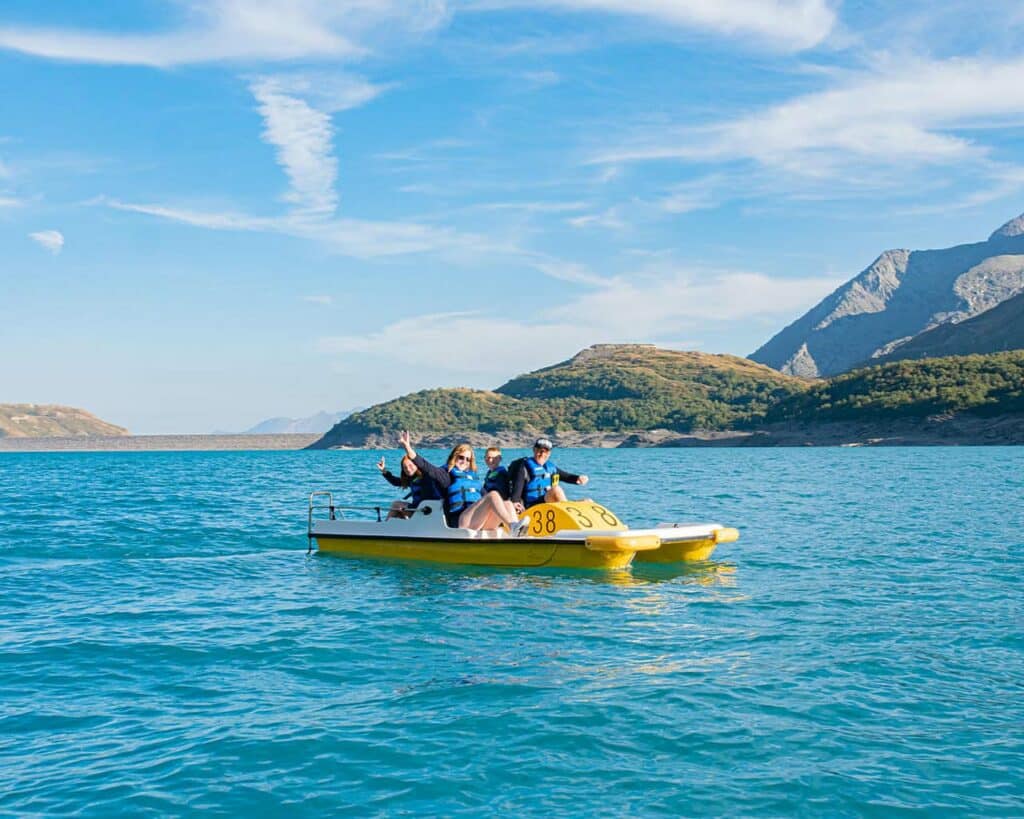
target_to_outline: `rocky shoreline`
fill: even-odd
[[[1024,445],[1024,415],[1002,415],[989,418],[962,414],[883,422],[855,421],[811,424],[792,422],[767,425],[751,430],[701,431],[685,434],[665,429],[611,433],[566,431],[549,435],[558,448],[625,448],[871,446],[935,446]],[[0,452],[119,451],[270,451],[317,449],[322,436],[315,434],[270,434],[266,435],[206,435],[88,436],[37,438],[0,437]],[[413,433],[419,447],[445,449],[465,440],[478,449],[494,445],[510,449],[529,449],[538,432],[472,432],[461,435]],[[330,449],[389,450],[397,447],[395,436],[371,435],[357,445],[337,446]]]
[[[792,447],[797,446],[931,446],[1024,445],[1024,415],[1003,415],[986,418],[962,413],[891,421],[854,421],[823,423],[789,422],[765,425],[752,430],[700,431],[684,434],[666,429],[608,433],[567,431],[548,435],[558,448]],[[447,448],[464,441],[478,448],[495,445],[505,448],[530,448],[538,432],[497,432],[493,433],[471,432],[462,435],[413,433],[418,445],[425,448]],[[397,445],[394,436],[370,435],[357,445],[335,446],[330,449],[394,449]],[[314,444],[309,448],[321,448]]]
[[[286,434],[240,435],[169,435],[42,437],[37,438],[19,437],[0,437],[0,452],[119,451],[234,451],[257,450],[302,450],[322,437],[317,434]]]

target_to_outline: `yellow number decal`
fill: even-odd
[[[593,523],[591,519],[584,514],[578,507],[572,506],[565,506],[565,510],[573,514],[579,522],[583,528],[593,528]]]
[[[531,534],[540,535],[543,533],[543,514],[542,510],[536,510],[532,515],[532,524],[530,528]]]
[[[610,511],[595,503],[596,504],[591,504],[591,509],[595,511],[602,520],[609,526],[621,526],[621,522]]]
[[[547,533],[550,534],[554,533],[556,529],[556,519],[554,510],[549,509],[546,514],[545,528]]]

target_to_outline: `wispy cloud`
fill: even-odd
[[[44,230],[28,234],[29,238],[54,255],[58,255],[64,247],[65,241],[63,234],[59,231],[55,230]]]
[[[328,295],[308,295],[303,297],[303,301],[314,304],[325,306],[332,306],[334,302],[333,296]]]
[[[758,113],[702,127],[678,129],[667,136],[663,127],[657,137],[642,137],[629,145],[603,152],[596,161],[615,164],[632,161],[673,159],[696,162],[726,162],[745,159],[800,175],[835,176],[851,161],[915,164],[953,162],[984,158],[987,148],[955,130],[969,128],[980,130],[1014,126],[1024,111],[1024,60],[1001,62],[959,59],[946,61],[891,64],[878,71],[849,75],[830,90],[801,96]]]
[[[542,259],[534,262],[533,266],[545,275],[552,278],[573,283],[595,286],[602,286],[607,284],[607,280],[593,272],[581,263],[557,259]]]
[[[525,319],[492,316],[478,312],[425,315],[401,319],[374,333],[321,338],[318,349],[327,354],[345,356],[371,356],[405,365],[436,367],[440,360],[460,372],[504,377],[505,363],[494,359],[486,345],[471,345],[455,360],[445,354],[454,338],[516,338],[516,362],[519,369],[531,369],[569,355],[590,344],[604,342],[633,342],[680,338],[679,333],[763,317],[778,318],[809,308],[838,285],[840,279],[820,278],[781,280],[750,272],[703,272],[672,270],[659,273],[641,273],[610,279],[588,278],[589,282],[598,286],[575,299]]]
[[[922,215],[969,209],[1012,197],[1017,197],[1024,189],[1024,167],[994,163],[986,169],[984,176],[976,180],[981,187],[965,195],[943,197],[942,201],[936,204],[920,205],[902,209],[903,214]]]
[[[382,152],[375,155],[375,159],[412,163],[431,162],[450,155],[454,151],[470,147],[473,143],[466,140],[454,138],[445,138],[425,142],[402,150]]]
[[[535,7],[577,12],[597,12],[645,18],[667,27],[713,32],[720,35],[761,39],[784,49],[801,50],[815,46],[827,38],[836,24],[836,15],[829,2],[822,0],[685,0],[477,0],[468,4],[470,8]]]
[[[252,86],[270,93],[299,97],[317,109],[329,113],[336,113],[364,105],[395,86],[390,83],[384,84],[374,83],[356,75],[334,71],[296,71],[253,78]]]
[[[627,223],[621,216],[618,208],[612,207],[598,213],[584,214],[566,219],[567,224],[575,228],[601,228],[609,230],[621,230],[627,227]]]
[[[155,33],[116,33],[54,27],[0,26],[0,47],[46,58],[93,63],[141,65],[163,68],[189,64],[228,61],[249,63],[304,60],[350,60],[365,56],[375,36],[392,39],[399,30],[415,36],[442,26],[455,13],[507,7],[526,7],[638,17],[672,28],[710,32],[729,37],[758,39],[788,50],[801,50],[821,43],[834,28],[835,14],[827,0],[594,0],[365,0],[345,4],[334,0],[208,0],[204,3],[181,2],[187,13],[179,27]],[[542,43],[519,40],[519,49],[536,50]],[[565,38],[551,38],[551,44],[566,48]]]
[[[318,242],[334,252],[358,258],[374,258],[424,252],[434,252],[456,258],[473,258],[488,254],[520,254],[521,250],[474,234],[414,222],[311,218],[304,214],[264,217],[232,212],[213,212],[156,204],[128,203],[113,199],[103,198],[93,201],[117,210],[143,214],[196,227],[217,230],[247,231],[282,234]]]
[[[642,272],[608,280],[604,286],[583,294],[570,303],[553,309],[550,316],[565,321],[584,320],[613,334],[634,332],[638,317],[642,317],[643,334],[649,338],[674,333],[683,328],[761,317],[789,316],[813,305],[842,282],[839,278],[821,277],[794,279],[777,279],[759,273],[738,271],[711,272],[671,269],[663,272]]]
[[[276,78],[264,78],[252,84],[251,89],[259,104],[259,110],[265,122],[263,139],[276,148],[278,160],[289,179],[291,187],[284,199],[300,211],[315,214],[331,214],[336,209],[338,200],[335,186],[339,164],[333,154],[333,129],[329,115],[312,107],[305,101],[283,92],[281,82]]]
[[[444,4],[427,0],[406,3],[399,0],[362,0],[356,3],[340,3],[329,0],[209,0],[205,3],[183,2],[189,13],[186,23],[174,30],[151,34],[120,34],[70,29],[7,26],[0,28],[0,47],[60,60],[162,67],[220,61],[264,62],[322,58],[342,60],[363,56],[367,49],[359,41],[383,26],[391,32],[398,28],[416,33],[437,26],[446,18]]]
[[[24,203],[22,200],[8,196],[0,195],[0,208],[14,208],[22,206]]]
[[[483,203],[471,206],[472,209],[486,211],[518,211],[541,214],[560,213],[579,211],[588,207],[588,203],[581,201],[509,201],[499,202]]]

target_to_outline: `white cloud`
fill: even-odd
[[[792,315],[812,306],[841,283],[841,279],[825,278],[777,279],[753,272],[722,272],[700,273],[683,270],[671,270],[664,273],[643,273],[609,280],[604,287],[584,294],[572,302],[551,310],[552,318],[568,321],[581,319],[614,334],[627,332],[639,324],[648,338],[674,333],[684,326],[691,327],[761,317]]]
[[[581,201],[510,201],[508,202],[496,202],[486,203],[470,206],[466,209],[485,211],[521,211],[527,213],[547,214],[552,213],[560,213],[578,211],[588,207],[588,203]]]
[[[481,236],[413,222],[395,222],[332,218],[311,218],[304,214],[293,214],[277,217],[261,217],[229,212],[208,212],[157,204],[128,203],[110,199],[99,199],[94,202],[122,211],[144,214],[196,227],[217,230],[249,231],[281,234],[318,242],[337,253],[358,258],[371,258],[425,252],[443,253],[453,257],[473,257],[496,253],[516,254],[521,252],[516,248],[500,244]]]
[[[205,3],[191,2],[181,3],[189,13],[187,23],[176,30],[152,34],[118,34],[51,28],[0,27],[0,47],[48,58],[97,63],[143,65],[161,67],[219,61],[281,61],[318,58],[349,59],[365,54],[365,48],[357,41],[382,28],[392,34],[397,28],[415,33],[435,27],[445,19],[444,4],[435,0],[362,0],[345,4],[330,0],[210,0]]]
[[[901,212],[914,215],[941,214],[948,213],[952,210],[960,210],[973,208],[1011,197],[1018,197],[1024,188],[1024,166],[1010,166],[994,163],[986,171],[986,178],[977,181],[983,186],[965,195],[953,197],[945,197],[938,203],[906,208]]]
[[[13,208],[22,206],[24,204],[21,200],[7,196],[0,196],[0,208]]]
[[[336,158],[332,155],[334,134],[329,115],[312,107],[305,101],[282,92],[280,82],[275,78],[264,78],[252,84],[251,89],[259,104],[259,110],[266,123],[262,138],[277,149],[277,157],[292,185],[284,198],[299,211],[314,214],[330,214],[337,208],[337,195],[335,189],[338,167]]]
[[[442,26],[454,12],[510,7],[528,7],[640,17],[674,29],[706,31],[727,36],[765,40],[786,49],[806,49],[827,38],[835,23],[835,14],[827,0],[446,0],[357,0],[351,3],[326,0],[177,0],[185,15],[180,26],[156,33],[115,33],[64,28],[0,26],[0,48],[57,60],[159,67],[226,61],[255,63],[306,60],[352,60],[369,54],[368,41],[380,38],[393,44],[399,34],[416,36]],[[555,41],[564,50],[566,37]],[[526,47],[535,49],[539,45],[532,41]]]
[[[598,12],[641,17],[672,28],[701,30],[728,36],[758,38],[785,48],[796,50],[813,47],[827,38],[836,23],[836,14],[826,0],[478,0],[468,4],[470,8],[537,7],[579,12]]]
[[[641,139],[629,146],[604,152],[596,161],[606,163],[661,159],[713,162],[748,160],[796,174],[828,177],[846,171],[849,161],[872,161],[912,165],[923,162],[957,162],[983,159],[988,149],[953,130],[970,128],[976,131],[1015,126],[1024,109],[1024,59],[1005,62],[957,59],[946,61],[889,65],[880,71],[849,76],[833,89],[796,98],[766,110],[732,120],[698,128],[679,129],[666,140],[662,128],[657,137]]]
[[[299,97],[307,101],[319,110],[334,113],[355,108],[370,102],[394,85],[372,83],[361,77],[336,71],[306,71],[277,74],[254,78],[253,85],[269,92]]]
[[[838,286],[839,278],[773,279],[762,274],[745,272],[698,273],[676,270],[664,272],[593,280],[601,286],[565,304],[539,312],[531,319],[513,319],[473,313],[434,314],[401,319],[372,334],[327,337],[320,340],[319,349],[326,354],[346,356],[372,356],[405,365],[436,368],[439,362],[465,373],[488,373],[499,379],[507,368],[507,362],[496,360],[487,344],[468,344],[454,360],[449,354],[452,338],[515,338],[517,368],[524,370],[545,365],[596,342],[648,342],[655,339],[680,337],[678,332],[700,330],[762,317],[779,318],[807,309]]]
[[[607,280],[593,273],[584,265],[579,263],[557,259],[544,259],[533,263],[534,267],[544,274],[552,278],[573,283],[595,286],[605,285]]]
[[[575,228],[603,228],[609,230],[620,230],[626,228],[627,224],[621,217],[617,208],[613,207],[599,213],[586,214],[566,219],[567,224]]]
[[[42,247],[55,255],[59,254],[63,248],[65,241],[64,237],[61,232],[54,230],[45,230],[28,234],[30,239],[36,242]]]
[[[416,146],[401,150],[378,153],[374,158],[382,160],[414,163],[433,162],[450,154],[451,151],[472,146],[470,141],[459,139],[447,138],[443,139],[432,140]]]
[[[309,303],[325,306],[332,306],[334,301],[332,296],[328,295],[308,295],[303,297],[303,300]]]

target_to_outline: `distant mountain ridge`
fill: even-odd
[[[301,418],[276,417],[264,420],[240,434],[248,435],[283,434],[323,434],[340,421],[363,408],[333,412],[323,411],[307,417]]]
[[[21,438],[64,437],[99,437],[126,436],[130,434],[127,429],[104,421],[84,410],[68,406],[31,404],[0,404],[0,437]]]
[[[750,358],[787,374],[808,377],[832,376],[881,357],[899,358],[894,353],[917,336],[935,329],[969,320],[1024,292],[1024,213],[997,229],[986,241],[938,250],[912,251],[900,249],[883,252],[866,270],[850,280],[751,354]],[[959,352],[981,352],[965,349]]]

